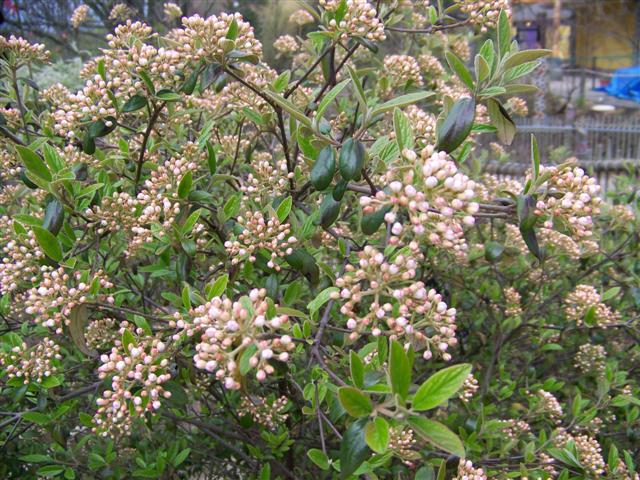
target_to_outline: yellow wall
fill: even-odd
[[[620,2],[594,2],[590,5],[576,7],[576,60],[579,65],[590,68],[594,65],[591,57],[609,57],[596,60],[596,68],[613,69],[631,66],[634,62],[633,57],[634,50],[631,41],[635,36],[636,22],[634,1]]]

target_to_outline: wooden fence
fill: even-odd
[[[596,118],[580,118],[572,124],[563,119],[526,119],[518,122],[518,132],[511,146],[506,148],[510,156],[507,162],[489,161],[485,166],[484,170],[497,176],[522,179],[530,164],[531,133],[537,137],[542,164],[552,164],[569,156],[577,157],[582,167],[596,177],[605,192],[613,187],[613,179],[619,175],[630,175],[638,176],[637,168],[640,164],[640,117],[633,115],[624,116],[618,115],[604,116]],[[485,146],[496,139],[487,134],[481,143]]]

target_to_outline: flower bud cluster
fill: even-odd
[[[179,5],[172,2],[168,2],[163,5],[163,11],[165,19],[169,21],[172,21],[181,17],[183,13]]]
[[[276,261],[280,257],[284,257],[292,252],[292,247],[297,241],[296,237],[290,235],[291,227],[289,223],[282,223],[277,217],[266,219],[260,211],[253,212],[249,211],[245,216],[239,216],[236,221],[242,226],[243,230],[235,239],[226,241],[224,245],[231,259],[232,265],[236,265],[246,258],[251,262],[256,262],[256,252],[261,249],[268,250],[270,257],[268,267],[279,271],[280,267]]]
[[[463,385],[458,393],[458,397],[463,403],[468,404],[479,388],[478,382],[474,375],[470,373],[463,383]]]
[[[12,347],[10,351],[0,353],[0,363],[5,369],[9,379],[17,378],[22,380],[23,384],[40,383],[45,379],[56,373],[59,366],[59,362],[62,358],[60,351],[60,346],[50,339],[45,337],[30,349],[24,341],[21,345]]]
[[[448,348],[457,345],[455,318],[457,309],[448,307],[440,295],[433,289],[427,290],[423,282],[416,281],[418,262],[422,257],[417,243],[413,242],[408,250],[397,254],[392,258],[387,258],[380,252],[371,246],[366,246],[358,255],[358,266],[346,265],[344,275],[336,280],[336,286],[341,290],[334,294],[335,299],[340,299],[344,301],[339,313],[348,317],[347,328],[353,332],[348,337],[352,342],[366,333],[377,337],[384,334],[393,339],[404,338],[418,351],[424,350],[423,357],[428,360],[435,354],[441,356],[446,362],[452,358]]]
[[[596,439],[587,435],[578,435],[574,436],[566,432],[554,437],[554,445],[560,448],[565,447],[569,441],[573,440],[578,459],[583,468],[587,471],[589,477],[600,478],[604,474],[606,465],[602,454],[602,450],[600,445]]]
[[[125,21],[135,15],[135,11],[131,7],[124,3],[119,3],[114,5],[109,14],[109,20],[114,21],[120,22]]]
[[[145,412],[156,412],[161,406],[161,399],[170,397],[171,393],[161,386],[170,379],[169,362],[163,355],[167,345],[157,338],[142,335],[135,342],[124,345],[121,341],[111,349],[110,353],[101,355],[100,359],[102,363],[98,370],[99,379],[111,378],[111,388],[104,391],[102,397],[96,401],[98,408],[94,417],[94,431],[104,436],[111,436],[130,433],[133,421]]]
[[[277,38],[274,42],[273,46],[276,50],[282,54],[290,54],[296,52],[299,48],[297,41],[293,36],[289,35],[282,35]]]
[[[112,318],[100,318],[91,321],[87,326],[85,333],[85,338],[87,345],[96,350],[102,350],[110,348],[113,345],[120,339],[120,335],[118,331],[118,324],[116,320]]]
[[[521,297],[519,293],[516,289],[512,287],[504,288],[505,306],[505,313],[506,318],[518,316],[522,313],[521,301]]]
[[[522,435],[528,434],[531,432],[531,428],[529,424],[522,420],[509,419],[509,420],[502,421],[502,433],[510,440],[514,440],[518,438]]]
[[[628,467],[624,461],[620,459],[614,469],[611,465],[607,465],[607,471],[608,475],[607,478],[611,478],[617,480],[640,480],[640,473],[634,473],[633,476],[629,473]]]
[[[363,37],[372,41],[382,41],[386,39],[383,22],[377,16],[377,12],[373,5],[366,0],[346,0],[346,11],[341,21],[337,22],[334,18],[330,20],[328,26],[329,31],[334,31],[341,32],[341,39],[346,40],[350,37]],[[342,0],[319,0],[320,6],[328,12],[334,12],[342,5]]]
[[[480,27],[481,31],[485,32],[490,28],[495,28],[499,17],[500,11],[504,10],[510,17],[511,13],[511,4],[510,0],[456,0],[461,12],[467,15],[471,23]]]
[[[189,337],[199,334],[194,361],[196,368],[212,373],[228,389],[240,389],[242,376],[241,365],[246,361],[250,370],[256,370],[255,376],[258,381],[263,381],[276,370],[271,363],[275,360],[283,362],[289,361],[291,351],[295,346],[291,337],[286,333],[289,329],[289,319],[287,315],[276,315],[269,307],[265,289],[252,289],[247,296],[235,301],[225,298],[215,297],[205,304],[197,307],[189,313],[194,322],[190,323],[178,318],[172,324],[183,331]],[[176,334],[175,338],[180,338],[181,334]]]
[[[529,111],[527,103],[523,98],[519,97],[512,97],[507,100],[506,105],[505,105],[508,112],[514,116],[518,116],[525,117],[528,115]]]
[[[288,407],[289,401],[286,395],[276,399],[260,398],[255,399],[253,398],[243,397],[238,410],[240,416],[250,416],[254,422],[271,430],[277,430],[279,426],[284,425],[288,417],[286,411]]]
[[[299,9],[292,13],[289,17],[289,22],[301,26],[314,22],[314,17],[307,10],[303,9]]]
[[[585,374],[594,374],[599,377],[605,375],[606,349],[601,345],[596,345],[588,343],[580,346],[574,358],[574,366],[580,371]]]
[[[463,226],[475,224],[474,215],[479,209],[479,205],[471,200],[475,197],[475,182],[459,171],[454,162],[450,160],[445,152],[437,152],[430,146],[424,149],[420,158],[413,151],[406,149],[402,152],[402,164],[396,167],[391,166],[384,179],[389,188],[389,194],[381,190],[373,197],[360,197],[360,203],[365,214],[373,213],[381,208],[389,207],[390,211],[385,216],[385,221],[391,225],[391,244],[399,244],[402,238],[409,235],[418,240],[424,240],[430,244],[447,250],[462,260],[466,259],[468,246],[464,236]],[[403,211],[407,211],[409,218],[408,225],[402,225],[398,217]]]
[[[2,249],[2,258],[0,262],[0,293],[5,294],[17,290],[23,282],[31,283],[37,280],[41,261],[45,256],[39,245],[33,232],[30,228],[24,235],[16,235],[6,243]]]
[[[74,29],[78,29],[80,25],[81,25],[87,21],[89,12],[89,7],[83,3],[74,10],[70,19],[70,22]]]
[[[383,59],[384,71],[389,80],[389,88],[399,88],[403,87],[409,83],[413,86],[418,87],[422,86],[423,82],[421,73],[421,69],[415,57],[408,55],[388,55]],[[390,91],[386,93],[392,93]]]
[[[449,47],[452,52],[465,62],[469,61],[471,57],[471,49],[467,38],[463,37],[457,37],[450,43]]]
[[[392,451],[396,457],[403,459],[405,464],[411,465],[411,460],[415,460],[420,457],[416,450],[416,440],[412,429],[405,427],[398,426],[389,428],[389,433],[388,450]]]
[[[595,179],[586,175],[583,169],[569,165],[562,167],[551,166],[540,168],[540,176],[549,176],[549,181],[545,182],[546,190],[545,195],[537,200],[535,211],[536,215],[547,217],[544,223],[545,228],[552,228],[557,220],[570,234],[576,236],[578,240],[585,239],[593,235],[593,223],[592,216],[599,214],[602,201],[598,195],[600,188]]]
[[[411,125],[417,141],[424,145],[433,145],[436,140],[436,117],[431,113],[426,112],[415,105],[411,105],[405,109],[405,113]]]
[[[537,395],[539,402],[539,408],[541,412],[547,415],[549,419],[556,423],[560,423],[561,420],[564,414],[562,407],[560,403],[554,395],[542,389],[537,391]]]
[[[7,107],[0,110],[1,115],[3,116],[9,126],[15,129],[19,128],[22,123],[22,117],[19,109],[15,108]]]
[[[482,468],[474,468],[473,464],[471,461],[461,458],[458,465],[457,475],[452,478],[452,480],[487,480],[487,476]]]
[[[594,313],[593,323],[600,327],[606,327],[607,325],[619,322],[620,318],[620,314],[614,311],[602,302],[602,298],[595,288],[590,285],[579,285],[565,298],[565,314],[568,320],[576,323],[577,327],[583,325],[585,317],[593,307]]]
[[[68,88],[60,83],[56,83],[50,87],[43,90],[40,94],[40,98],[48,102],[53,105],[58,105],[62,103],[67,101],[71,93]]]
[[[0,52],[3,56],[10,55],[14,56],[8,60],[16,67],[22,65],[35,62],[48,62],[51,53],[45,49],[45,44],[32,44],[23,38],[12,35],[8,38],[0,35]]]
[[[183,28],[173,30],[168,36],[176,45],[176,49],[185,62],[198,62],[202,60],[208,63],[223,61],[225,54],[233,50],[241,51],[247,54],[256,55],[259,59],[262,55],[262,45],[255,37],[253,27],[243,19],[242,15],[236,12],[232,14],[222,13],[218,16],[213,15],[205,19],[198,15],[182,18]],[[237,27],[237,34],[234,40],[227,38],[228,31],[234,20]]]
[[[247,176],[240,188],[240,191],[255,199],[265,197],[271,198],[285,193],[288,187],[288,179],[294,178],[294,173],[288,173],[286,161],[284,158],[279,159],[272,159],[272,155],[267,152],[258,152],[253,155],[251,167],[252,171]],[[275,161],[276,167],[272,166]]]
[[[114,303],[113,297],[105,294],[91,292],[97,287],[101,289],[111,289],[114,285],[109,282],[101,270],[91,274],[91,283],[82,282],[82,273],[78,271],[68,274],[63,266],[53,271],[46,267],[42,267],[42,279],[38,286],[32,288],[26,293],[25,306],[25,312],[33,316],[36,323],[48,328],[55,328],[56,334],[61,334],[63,325],[70,325],[70,313],[74,307],[93,301]]]
[[[430,85],[436,82],[435,80],[443,76],[446,72],[440,61],[436,56],[429,54],[423,54],[417,57],[418,63],[423,74],[424,80]]]

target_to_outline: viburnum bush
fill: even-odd
[[[49,61],[45,48],[14,37],[0,37],[2,75],[0,265],[0,366],[0,471],[3,478],[241,478],[548,479],[635,479],[640,433],[638,388],[640,275],[635,187],[603,200],[597,182],[573,161],[543,167],[533,138],[531,168],[524,182],[483,175],[480,135],[495,135],[503,151],[517,133],[511,116],[528,110],[521,96],[536,90],[523,81],[547,51],[520,51],[512,38],[507,1],[456,2],[321,0],[289,17],[299,35],[278,38],[274,46],[284,70],[278,72],[262,61],[262,46],[240,14],[182,18],[179,26],[159,35],[120,4],[113,17],[121,20],[102,51],[82,68],[83,88],[75,93],[58,84],[40,91],[25,68]],[[177,23],[179,5],[166,4],[166,17]],[[88,8],[74,12],[74,26],[86,21]]]

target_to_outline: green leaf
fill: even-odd
[[[375,452],[381,454],[385,453],[387,450],[389,439],[389,426],[386,420],[379,416],[367,424],[365,428],[365,440],[368,446]]]
[[[27,170],[38,177],[48,182],[52,181],[52,176],[48,168],[40,156],[26,146],[16,145],[15,147],[21,158]]]
[[[362,232],[366,235],[372,235],[377,232],[377,231],[384,221],[385,215],[391,210],[391,206],[385,206],[372,213],[363,215],[361,222],[361,228]]]
[[[312,462],[316,465],[322,470],[326,471],[330,468],[330,464],[327,456],[322,450],[316,449],[310,449],[307,453],[307,455]]]
[[[516,128],[515,124],[503,106],[496,99],[489,99],[487,102],[489,116],[492,124],[497,130],[496,134],[501,142],[507,145],[511,144],[516,133]]]
[[[540,163],[540,158],[537,140],[534,134],[531,134],[531,157],[533,176],[533,181],[535,182],[539,175]]]
[[[364,166],[366,152],[364,146],[360,141],[350,138],[343,143],[339,156],[339,164],[340,172],[343,178],[348,181],[352,180],[359,181],[361,177],[361,172]]]
[[[499,17],[497,36],[500,58],[504,58],[510,50],[511,34],[511,30],[510,23],[507,12],[505,10],[501,10]]]
[[[122,113],[128,113],[133,112],[146,107],[148,103],[147,98],[141,95],[134,95],[126,102],[122,108]]]
[[[347,412],[350,415],[354,417],[365,417],[371,415],[373,408],[370,398],[358,389],[353,387],[341,387],[338,391],[338,396],[340,403]]]
[[[287,70],[282,73],[272,82],[272,86],[274,90],[278,93],[282,92],[288,85],[291,75],[291,70]]]
[[[473,78],[470,72],[464,64],[464,62],[456,55],[452,51],[447,51],[445,54],[446,59],[451,69],[460,79],[467,87],[472,93],[475,88]]]
[[[209,141],[206,142],[207,154],[208,155],[207,159],[209,170],[209,171],[212,175],[216,173],[217,169],[217,165],[216,154],[214,149],[212,145]]]
[[[30,454],[23,456],[19,457],[21,461],[27,462],[34,463],[38,463],[49,462],[53,459],[49,456],[41,454]]]
[[[182,100],[181,95],[169,89],[162,89],[157,92],[155,96],[159,99],[165,102],[177,102]]]
[[[335,98],[337,97],[348,84],[352,80],[346,79],[334,86],[323,98],[319,104],[316,113],[316,119],[318,122],[320,118],[322,118],[324,112]]]
[[[188,171],[181,179],[178,186],[178,196],[180,199],[184,199],[188,196],[192,186],[193,180],[192,171]]]
[[[413,410],[418,411],[428,410],[436,407],[443,403],[456,394],[470,374],[472,368],[470,364],[461,364],[446,368],[437,372],[424,382],[418,389],[412,400],[412,406]]]
[[[330,300],[332,294],[340,290],[336,287],[329,287],[317,294],[317,295],[307,306],[311,316],[316,312],[326,303]]]
[[[239,365],[241,375],[246,375],[250,370],[252,368],[250,364],[250,359],[254,356],[258,349],[255,344],[250,344],[243,352],[240,358]]]
[[[456,102],[448,113],[443,123],[437,129],[437,151],[452,152],[461,145],[471,132],[475,118],[476,108],[476,103],[473,98],[463,97]]]
[[[479,96],[484,98],[493,97],[505,94],[506,92],[506,88],[499,86],[493,86],[484,89],[479,92]]]
[[[303,249],[296,249],[291,254],[284,256],[287,263],[297,270],[303,273],[312,284],[317,284],[319,280],[319,268],[314,257],[305,250]]]
[[[107,81],[105,63],[104,57],[97,62],[96,69],[103,81]]]
[[[193,70],[190,74],[185,80],[183,84],[180,89],[181,92],[187,95],[191,95],[195,89],[197,84],[198,78],[201,72],[201,67],[202,63],[200,62]]]
[[[47,415],[43,413],[39,412],[26,412],[21,415],[21,418],[32,423],[39,425],[45,425],[51,422],[51,418]]]
[[[63,255],[60,243],[56,237],[50,232],[44,228],[33,225],[32,229],[34,233],[36,240],[43,251],[48,257],[57,262],[61,262]]]
[[[276,211],[276,215],[280,222],[284,222],[290,214],[293,202],[292,196],[289,196],[283,200],[279,205]]]
[[[57,476],[65,470],[65,466],[55,465],[48,465],[44,466],[37,470],[36,474],[46,477],[53,477]]]
[[[542,49],[531,49],[517,52],[512,54],[507,57],[504,63],[504,69],[507,70],[525,63],[531,62],[543,57],[548,56],[552,54],[552,50]]]
[[[613,287],[608,290],[602,295],[602,301],[606,301],[611,299],[615,297],[620,293],[621,289],[621,287]]]
[[[353,82],[355,88],[354,88],[358,102],[359,102],[362,109],[366,112],[367,104],[366,95],[357,73],[351,66],[347,65],[347,69],[352,82]]]
[[[413,130],[407,117],[400,109],[396,108],[394,111],[393,118],[394,129],[400,154],[405,148],[412,150],[414,147],[414,139]]]
[[[211,298],[218,297],[222,296],[226,290],[229,278],[229,274],[224,274],[216,279],[210,291],[208,300],[211,300]]]
[[[122,338],[122,344],[125,351],[128,352],[130,351],[129,346],[131,345],[135,346],[136,342],[135,343],[135,338],[130,330],[126,329],[123,331]]]
[[[370,455],[370,451],[366,443],[364,436],[364,428],[368,420],[364,418],[352,423],[344,434],[341,441],[340,452],[340,478],[344,480],[353,474],[358,468]]]
[[[333,223],[339,218],[341,202],[334,199],[333,195],[326,194],[320,207],[320,223],[323,228],[326,229],[330,228]]]
[[[397,340],[392,340],[390,344],[389,355],[389,374],[391,383],[392,391],[397,394],[404,400],[407,396],[411,381],[411,366],[407,355],[402,345]]]
[[[45,215],[43,220],[42,227],[49,231],[54,235],[58,234],[64,222],[64,208],[61,202],[57,198],[53,198],[47,205],[45,209]]]
[[[364,362],[354,350],[350,350],[350,374],[354,385],[359,388],[364,388]]]
[[[226,37],[227,39],[234,40],[237,38],[238,32],[238,24],[236,19],[234,18],[230,24],[227,32]]]
[[[434,92],[426,92],[417,92],[399,96],[376,107],[371,112],[371,116],[372,118],[393,109],[402,107],[413,104],[430,97],[434,95]]]
[[[505,71],[503,78],[504,82],[509,82],[517,79],[529,74],[534,70],[540,65],[540,61],[534,61],[532,62],[528,62],[524,64],[517,66]]]
[[[439,422],[416,416],[412,416],[408,418],[408,423],[411,427],[419,436],[439,449],[457,456],[461,458],[465,458],[465,450],[462,442],[459,437],[444,425]]]
[[[475,57],[474,62],[476,78],[478,83],[479,84],[489,77],[491,73],[491,69],[485,58],[482,55],[478,54]]]
[[[505,249],[504,245],[495,241],[490,241],[485,244],[485,259],[490,262],[495,262],[501,255]]]
[[[83,354],[90,356],[96,356],[97,352],[88,347],[85,338],[84,331],[88,318],[87,308],[86,304],[81,304],[73,307],[69,315],[70,319],[69,330],[71,337],[74,343]]]
[[[319,153],[310,173],[310,181],[315,190],[321,191],[325,190],[330,185],[335,173],[336,163],[336,153],[334,148],[330,146],[326,146]]]

